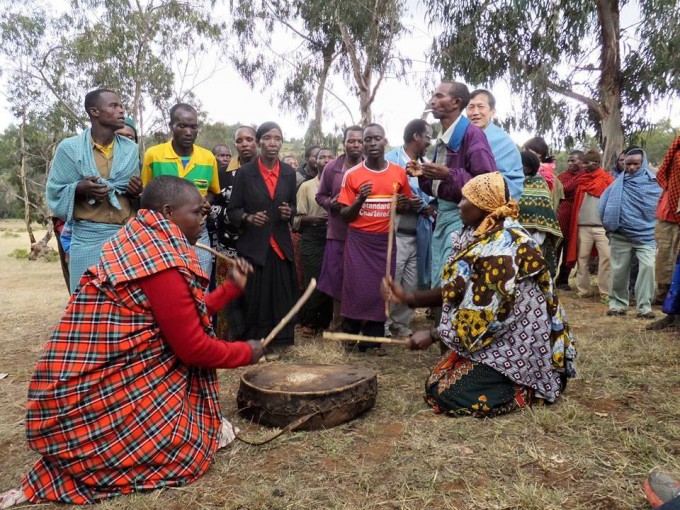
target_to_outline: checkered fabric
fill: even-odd
[[[89,269],[81,291],[73,297],[46,345],[29,386],[26,425],[28,445],[42,456],[23,481],[23,489],[31,502],[48,500],[67,503],[84,504],[121,494],[189,483],[199,477],[209,468],[218,445],[221,418],[216,371],[191,367],[180,362],[161,336],[146,297],[138,285],[137,280],[169,268],[177,268],[188,282],[206,334],[214,335],[203,299],[203,289],[207,281],[193,251],[176,225],[154,212],[143,210],[104,246],[99,264]]]

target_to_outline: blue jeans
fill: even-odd
[[[680,496],[676,496],[676,497],[669,501],[658,507],[657,506],[657,510],[680,510]]]

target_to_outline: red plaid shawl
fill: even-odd
[[[666,154],[663,162],[659,169],[656,177],[658,183],[667,194],[670,207],[670,217],[675,218],[675,222],[680,224],[680,214],[676,213],[680,199],[680,135],[674,141]]]
[[[206,333],[213,334],[203,299],[203,279],[196,256],[177,226],[151,211],[143,210],[105,245],[99,264],[84,275],[87,280],[78,294],[74,295],[46,345],[29,387],[26,423],[28,445],[42,456],[24,480],[23,488],[30,502],[45,500],[82,504],[130,492],[191,483],[209,468],[216,450],[221,420],[216,373],[212,370],[189,367],[180,362],[161,336],[147,300],[136,280],[169,268],[177,268],[188,281]]]

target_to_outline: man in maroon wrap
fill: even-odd
[[[338,200],[344,175],[348,170],[361,163],[363,156],[363,129],[358,126],[350,126],[344,130],[344,139],[345,153],[327,164],[322,171],[319,188],[316,197],[316,202],[328,212],[327,235],[326,245],[317,289],[333,298],[333,318],[332,329],[338,329],[342,320],[341,313],[341,304],[343,280],[343,266],[345,241],[347,234],[348,225],[340,216],[341,205]]]
[[[570,151],[567,162],[568,164],[567,170],[557,176],[563,186],[564,199],[560,201],[557,211],[558,220],[563,236],[563,241],[560,246],[559,253],[562,254],[562,260],[556,280],[556,287],[561,290],[571,290],[568,281],[569,275],[574,265],[567,262],[567,251],[569,243],[569,236],[577,184],[578,184],[578,177],[583,171],[583,162],[584,152],[579,150]]]

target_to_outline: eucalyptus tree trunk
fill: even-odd
[[[597,0],[597,11],[600,28],[601,44],[600,75],[599,86],[602,109],[600,120],[603,150],[603,166],[608,166],[624,147],[624,136],[622,122],[622,106],[621,102],[622,90],[621,56],[620,43],[619,4],[618,0]]]

